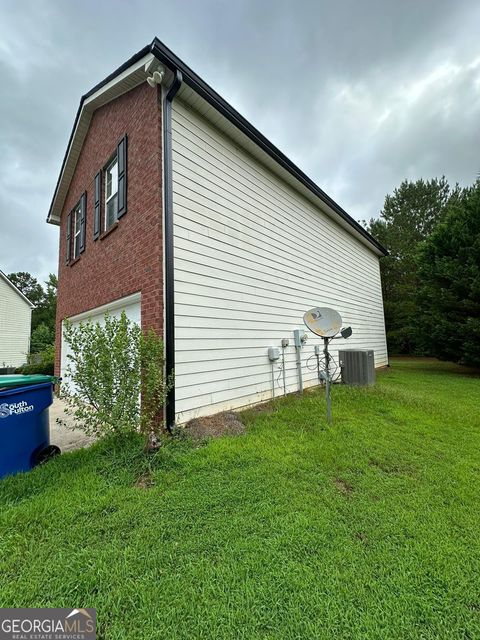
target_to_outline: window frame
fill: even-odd
[[[81,252],[80,241],[81,243],[82,225],[82,199],[81,197],[77,204],[73,210],[73,234],[71,234],[73,246],[72,256],[73,254],[73,260],[75,260],[80,256]],[[77,238],[79,239],[78,250],[77,249]],[[78,222],[78,231],[77,228],[77,220]]]
[[[78,261],[85,249],[85,245],[87,205],[87,192],[85,191],[80,197],[75,206],[68,213],[66,225],[66,264],[71,265]]]
[[[118,219],[118,193],[119,189],[118,170],[118,149],[110,158],[106,164],[105,164],[102,172],[103,176],[102,184],[104,193],[104,199],[103,232],[105,233],[114,226]],[[116,164],[117,169],[116,172],[116,191],[112,193],[108,198],[107,195],[107,179],[108,171]],[[114,218],[111,224],[108,224],[108,203],[116,197],[115,213]]]

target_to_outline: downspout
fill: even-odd
[[[181,71],[176,70],[173,81],[164,99],[163,120],[164,169],[163,173],[164,183],[164,209],[165,213],[164,226],[164,259],[165,269],[164,277],[165,285],[165,348],[166,370],[167,376],[174,375],[175,363],[175,319],[174,296],[174,249],[173,216],[173,186],[172,153],[172,102],[180,88],[183,80]],[[175,422],[175,384],[168,393],[166,411],[166,425],[169,432],[173,429]]]

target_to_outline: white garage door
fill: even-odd
[[[104,317],[107,312],[112,317],[119,317],[124,310],[128,319],[139,324],[141,323],[141,294],[137,293],[112,302],[84,313],[74,316],[69,319],[73,326],[77,325],[81,322],[90,321],[104,324]],[[61,362],[61,375],[65,382],[68,382],[65,373],[69,361],[67,357],[69,351],[69,345],[64,339],[62,333]]]

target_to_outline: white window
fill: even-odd
[[[105,230],[109,229],[117,220],[118,204],[118,161],[116,156],[107,167],[105,170]]]
[[[74,259],[80,255],[81,238],[82,230],[82,213],[81,200],[74,211],[73,219],[74,235],[74,240],[73,255]]]

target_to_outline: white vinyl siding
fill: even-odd
[[[312,306],[331,306],[341,313],[345,326],[352,325],[353,335],[348,341],[333,341],[332,346],[334,357],[338,348],[374,348],[376,366],[387,365],[387,357],[378,256],[298,192],[183,103],[175,100],[173,112],[173,188],[174,192],[176,404],[177,418],[183,421],[195,416],[247,405],[271,397],[271,370],[267,355],[268,346],[279,346],[282,337],[291,340],[286,352],[288,391],[298,389],[292,330],[303,327],[302,316]],[[304,386],[316,384],[316,373],[307,368],[306,361],[320,341],[310,334],[302,355]]]
[[[27,357],[30,345],[31,317],[32,310],[29,304],[4,278],[0,276],[0,367],[17,367],[27,362]]]

